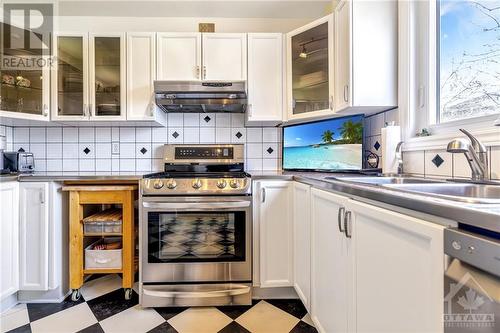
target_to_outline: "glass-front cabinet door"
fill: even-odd
[[[1,79],[0,94],[0,115],[8,117],[49,121],[48,113],[50,96],[49,89],[50,65],[50,52],[45,52],[46,47],[50,51],[50,41],[41,42],[39,36],[30,31],[2,23],[2,38],[0,74]]]
[[[333,88],[334,82],[333,77],[333,16],[329,15],[291,32],[287,36],[287,57],[288,119],[297,119],[328,115],[334,113],[333,102]]]
[[[125,75],[125,39],[124,34],[90,34],[90,62],[89,66],[90,72],[90,101],[91,118],[95,120],[101,119],[106,120],[122,120],[126,118],[125,109],[125,98],[126,94],[125,85],[126,80]]]
[[[87,34],[74,34],[56,35],[54,39],[54,52],[57,62],[53,74],[52,85],[52,115],[53,119],[62,120],[88,120],[90,115],[88,107],[88,39]]]

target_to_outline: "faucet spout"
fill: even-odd
[[[447,151],[451,153],[463,153],[467,160],[471,169],[472,180],[482,180],[489,179],[489,172],[487,150],[485,146],[475,137],[469,132],[464,129],[459,130],[466,135],[469,140],[457,138],[448,143]]]

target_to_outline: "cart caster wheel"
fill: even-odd
[[[132,292],[134,291],[130,288],[126,288],[125,291],[125,300],[131,300],[132,296]]]
[[[74,301],[74,302],[79,300],[81,296],[79,289],[74,289],[72,292],[71,296],[71,300]]]

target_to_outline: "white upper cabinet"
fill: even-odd
[[[287,120],[293,120],[327,116],[334,114],[333,96],[334,88],[334,38],[333,15],[329,15],[297,29],[287,34],[287,110]]]
[[[46,64],[50,63],[48,55],[44,55],[42,51],[46,46],[40,42],[38,37],[30,32],[30,45],[31,49],[17,47],[24,44],[24,37],[28,31],[18,27],[11,25],[9,38],[12,48],[6,46],[1,48],[3,56],[1,60],[6,62],[0,67],[0,76],[2,80],[0,83],[0,118],[35,120],[38,121],[49,121],[50,87],[50,66],[25,68],[17,64],[17,61],[26,57],[35,59],[37,64],[43,62],[37,60],[43,59]],[[46,45],[50,45],[50,41],[45,41]],[[9,59],[14,59],[11,65]]]
[[[355,310],[350,331],[365,332],[443,332],[443,281],[444,271],[443,226],[374,206],[350,200],[346,208],[352,213],[351,235],[355,248],[355,273],[352,279],[356,289],[352,302]]]
[[[128,120],[154,120],[156,112],[156,107],[154,99],[154,91],[153,82],[156,76],[156,72],[155,33],[127,33],[127,102],[126,104]]]
[[[39,182],[29,183],[28,182],[20,184],[20,290],[48,290],[49,278],[49,246],[48,242],[49,238],[49,187],[48,183]]]
[[[247,74],[247,34],[243,33],[202,33],[203,47],[203,60],[202,77],[204,80],[223,81],[239,81],[246,80]]]
[[[265,122],[268,124],[280,124],[283,120],[283,83],[284,79],[283,72],[283,38],[281,33],[250,33],[248,36],[248,95],[247,118],[247,123],[258,122]]]
[[[89,100],[88,49],[88,33],[61,33],[55,35],[53,41],[53,53],[56,57],[57,61],[52,72],[51,85],[52,110],[51,114],[52,120],[86,120],[90,119]]]
[[[389,109],[397,106],[397,37],[397,1],[377,1],[341,0],[335,9],[335,83],[334,104],[336,113],[350,108],[352,112],[376,112]]]
[[[294,182],[293,189],[293,227],[294,261],[293,265],[294,269],[294,288],[307,310],[310,311],[311,301],[311,206],[310,197],[311,187],[302,183]]]
[[[293,182],[289,181],[259,181],[257,201],[259,215],[258,218],[258,240],[260,268],[260,287],[289,287],[293,286],[293,234],[292,205],[293,199],[292,195]]]
[[[19,186],[17,181],[0,182],[0,200],[1,204],[0,215],[1,226],[0,231],[0,260],[1,264],[0,277],[0,302],[7,297],[14,294],[18,291],[19,283],[19,218],[18,220],[19,205],[18,201],[19,195]]]
[[[157,68],[157,80],[201,80],[201,62],[202,56],[201,37],[201,33],[157,33],[157,57],[158,61]]]
[[[90,98],[90,118],[93,120],[126,120],[126,63],[125,34],[121,33],[114,33],[106,34],[96,33],[91,33],[89,44],[89,76]]]

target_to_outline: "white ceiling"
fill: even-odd
[[[127,17],[206,17],[239,18],[318,18],[331,11],[332,0],[216,0],[158,0],[136,1],[110,0],[101,1],[97,0],[60,0],[58,4],[58,15],[63,16],[94,16]]]

